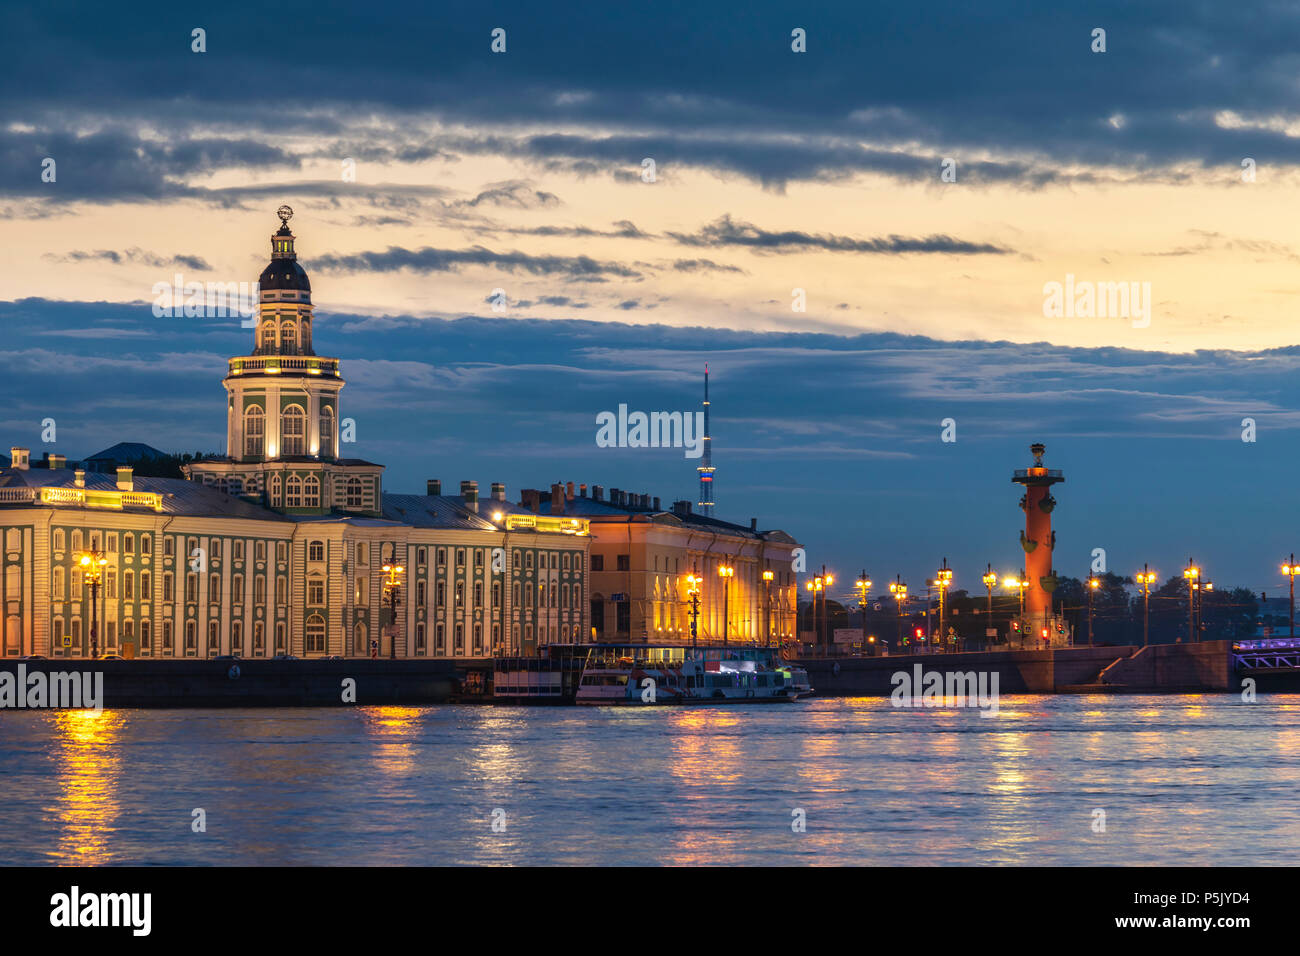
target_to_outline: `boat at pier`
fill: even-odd
[[[781,659],[778,649],[740,646],[627,645],[591,645],[576,693],[576,704],[587,705],[773,703],[794,701],[813,692],[805,670]]]

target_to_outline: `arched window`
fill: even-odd
[[[320,503],[320,482],[318,477],[310,474],[304,481],[304,507],[319,507]]]
[[[306,645],[305,649],[307,653],[325,653],[325,620],[320,614],[313,614],[306,621]]]
[[[364,655],[368,653],[366,638],[366,631],[364,623],[357,622],[354,629],[354,653],[358,655]]]
[[[276,327],[273,321],[268,320],[262,323],[261,332],[261,347],[263,351],[275,351],[277,342]]]
[[[320,425],[319,455],[329,457],[335,457],[334,438],[334,412],[330,406],[322,406],[319,425]]]
[[[53,546],[54,550],[59,551],[65,550],[65,545],[66,539],[64,529],[55,529],[53,536]]]
[[[281,327],[281,349],[282,353],[294,354],[298,351],[297,344],[297,327],[295,322],[290,320],[284,322]]]
[[[290,475],[286,481],[286,507],[297,508],[302,506],[302,479],[296,475]]]
[[[264,433],[265,429],[264,412],[260,405],[251,405],[244,411],[244,440],[246,457],[261,457],[264,453]]]
[[[282,456],[300,456],[305,454],[305,422],[306,418],[303,408],[297,405],[291,405],[282,412],[281,450]]]
[[[271,476],[269,484],[269,498],[271,506],[279,506],[281,497],[281,479],[279,474],[275,474]]]

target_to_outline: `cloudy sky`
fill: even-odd
[[[744,4],[584,4],[561,14],[539,4],[390,4],[345,13],[330,5],[39,4],[7,11],[0,37],[0,419],[10,443],[40,446],[39,420],[59,421],[59,449],[75,457],[123,439],[174,449],[219,448],[224,438],[223,359],[248,350],[250,334],[227,319],[155,319],[149,306],[156,281],[252,281],[266,262],[275,206],[289,202],[318,311],[317,351],[344,359],[344,414],[358,418],[358,455],[387,463],[389,490],[419,490],[426,476],[535,487],[566,479],[693,499],[695,463],[672,450],[596,449],[594,415],[623,403],[648,411],[695,408],[704,362],[712,368],[719,515],[788,530],[806,544],[813,564],[921,581],[945,555],[974,590],[984,566],[1019,567],[1017,490],[1008,480],[1038,439],[1068,480],[1059,493],[1057,570],[1081,576],[1097,546],[1122,573],[1145,561],[1171,575],[1193,554],[1222,582],[1278,590],[1277,560],[1298,547],[1286,487],[1300,462],[1292,308],[1300,267],[1288,207],[1300,175],[1300,9],[1282,4]],[[1046,285],[1131,282],[1150,290],[1150,315],[1043,314]],[[940,441],[942,419],[955,419],[957,442]],[[1242,442],[1243,418],[1254,419],[1256,442]],[[807,52],[792,51],[793,30],[804,30]]]

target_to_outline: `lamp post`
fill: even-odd
[[[1022,568],[1018,577],[1010,576],[1004,579],[1003,586],[1007,588],[1014,587],[1018,589],[1019,601],[1019,612],[1021,640],[1021,646],[1023,649],[1023,642],[1024,592],[1029,585]],[[1008,638],[1008,645],[1011,643]]]
[[[718,574],[722,581],[724,601],[723,641],[724,646],[728,643],[729,631],[729,579],[734,576],[734,568],[728,565],[723,565],[718,567]]]
[[[766,625],[765,646],[770,648],[772,635],[771,590],[771,583],[774,578],[774,573],[770,570],[766,570],[762,573],[765,589]]]
[[[398,630],[396,614],[396,609],[400,602],[400,592],[404,570],[404,566],[393,564],[384,564],[381,569],[385,575],[383,589],[384,597],[388,599],[390,610],[390,659],[396,659],[396,645]]]
[[[864,569],[855,584],[855,586],[859,593],[862,622],[863,644],[862,649],[865,655],[867,642],[866,637],[867,630],[866,625],[867,602],[868,594],[872,583]]]
[[[1188,639],[1189,643],[1196,641],[1194,635],[1196,623],[1195,615],[1196,595],[1196,583],[1200,575],[1200,569],[1195,566],[1193,559],[1189,557],[1188,566],[1183,570],[1183,575],[1188,584],[1189,608]]]
[[[691,599],[692,607],[692,615],[690,629],[693,650],[697,647],[700,586],[703,581],[694,567],[687,577],[687,592]]]
[[[1101,580],[1094,576],[1090,576],[1087,580],[1088,594],[1088,640],[1089,646],[1093,646],[1093,621],[1094,595],[1101,585]]]
[[[903,604],[906,598],[907,592],[907,585],[901,581],[901,575],[896,575],[896,581],[890,583],[889,590],[896,600],[898,609],[898,642],[897,646],[901,649],[903,642]]]
[[[997,583],[998,577],[996,573],[991,569],[991,564],[986,564],[986,572],[981,579],[986,586],[987,594],[987,610],[986,643],[984,646],[987,647],[987,631],[994,628],[992,610],[992,592],[994,587]]]
[[[92,660],[99,657],[97,609],[97,597],[101,584],[103,569],[107,562],[102,552],[95,550],[79,552],[78,562],[82,569],[84,581],[90,588],[91,592],[90,606],[91,616],[89,636]]]
[[[819,576],[815,576],[806,583],[806,589],[811,592],[811,607],[813,638],[813,643],[820,649],[820,633],[817,623],[817,595],[823,589],[824,585],[823,579]]]
[[[1208,581],[1198,582],[1193,587],[1197,592],[1196,615],[1196,639],[1199,640],[1204,629],[1203,618],[1203,611],[1205,595],[1214,590],[1213,581]]]
[[[1296,574],[1300,573],[1300,567],[1296,564],[1294,553],[1291,553],[1289,562],[1283,565],[1281,570],[1283,574],[1288,576],[1290,585],[1290,628],[1289,633],[1291,637],[1295,637],[1295,599],[1294,578]]]
[[[1149,633],[1149,605],[1150,587],[1157,579],[1156,573],[1150,570],[1148,565],[1144,563],[1143,570],[1136,575],[1137,583],[1142,586],[1144,601],[1143,634],[1143,646],[1147,646]]]
[[[947,642],[946,615],[946,591],[952,582],[953,571],[948,567],[945,556],[942,567],[938,569],[935,582],[939,590],[939,640],[946,650]]]

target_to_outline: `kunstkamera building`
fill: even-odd
[[[258,312],[251,353],[230,359],[226,377],[227,455],[185,465],[186,480],[137,476],[129,466],[110,474],[70,466],[58,453],[33,462],[28,449],[12,448],[10,466],[0,470],[0,568],[4,589],[2,656],[86,657],[96,653],[151,658],[380,656],[462,658],[535,653],[547,644],[607,640],[689,641],[687,614],[700,604],[700,640],[763,641],[790,637],[794,621],[793,538],[690,513],[690,508],[661,509],[646,496],[587,494],[524,492],[522,504],[511,504],[499,482],[481,499],[476,481],[461,481],[458,494],[444,494],[439,480],[429,480],[424,495],[384,493],[382,465],[344,456],[341,361],[314,352],[311,281],[297,260],[288,207],[281,207],[282,226],[271,237],[272,255],[259,280]],[[735,577],[714,576],[720,566]]]

